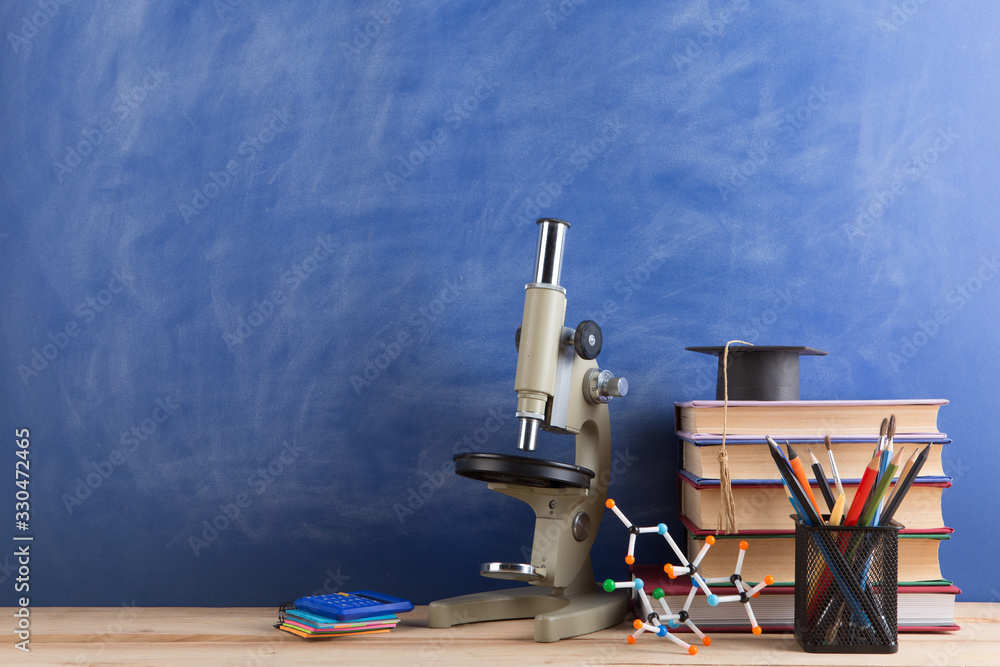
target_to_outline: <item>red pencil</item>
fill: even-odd
[[[856,525],[864,509],[870,492],[878,475],[880,460],[880,454],[876,454],[866,468],[843,525],[848,526]]]

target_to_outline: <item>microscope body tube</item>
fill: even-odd
[[[525,299],[515,379],[515,390],[518,395],[516,415],[520,421],[518,448],[523,451],[535,451],[539,426],[547,420],[547,409],[555,392],[556,372],[562,346],[566,304],[565,290],[558,284],[560,280],[566,231],[570,225],[564,221],[553,219],[539,219],[539,233],[533,282],[525,286]]]
[[[566,307],[566,297],[562,292],[548,288],[528,286],[525,295],[525,303],[514,390],[518,392],[517,415],[522,425],[521,433],[528,429],[527,440],[519,440],[519,448],[526,452],[535,450],[534,436],[540,423],[546,420],[548,404],[555,392],[556,371],[562,345],[561,339]]]

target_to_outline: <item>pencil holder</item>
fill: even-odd
[[[808,652],[853,653],[897,653],[897,553],[899,524],[894,522],[889,526],[881,527],[806,526],[794,516],[796,522],[795,543],[795,613],[794,630],[797,641]]]

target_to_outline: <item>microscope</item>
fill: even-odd
[[[559,284],[568,222],[550,218],[539,219],[534,281],[526,285],[523,317],[514,339],[518,354],[515,381],[519,427],[518,448],[526,452],[535,452],[539,430],[575,435],[575,464],[523,456],[483,453],[455,455],[456,474],[488,483],[488,489],[522,500],[531,506],[536,516],[530,563],[492,562],[481,564],[480,573],[487,577],[525,582],[531,585],[466,595],[433,602],[429,608],[429,628],[444,628],[468,622],[534,618],[534,641],[551,642],[601,630],[622,622],[628,607],[627,591],[605,592],[595,581],[589,554],[602,518],[610,478],[611,450],[608,402],[627,393],[627,381],[599,368],[595,360],[602,348],[602,334],[597,322],[583,321],[575,330],[564,326],[567,291]]]

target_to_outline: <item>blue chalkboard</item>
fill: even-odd
[[[998,513],[979,510],[1000,471],[994,387],[1000,364],[988,351],[1000,319],[998,205],[998,14],[989,3],[896,2],[811,4],[743,0],[607,3],[574,0],[500,3],[379,0],[347,5],[249,0],[73,3],[4,2],[0,67],[0,286],[0,417],[12,470],[15,429],[30,429],[33,605],[270,605],[319,590],[377,589],[421,602],[487,588],[477,573],[480,561],[521,560],[533,526],[528,507],[451,473],[454,452],[477,450],[515,453],[514,333],[532,268],[537,216],[570,220],[562,282],[569,292],[567,323],[594,318],[605,330],[602,365],[629,378],[631,393],[611,406],[614,443],[623,468],[610,490],[639,522],[665,521],[679,534],[673,401],[713,396],[713,361],[683,348],[733,340],[814,346],[831,354],[802,363],[803,398],[948,398],[939,423],[953,440],[944,462],[956,485],[944,493],[944,513],[956,536],[940,548],[943,571],[973,600],[988,599]],[[620,575],[622,542],[603,534],[593,552],[598,577]],[[5,534],[14,535],[15,481],[5,472],[0,507]],[[572,439],[545,434],[538,455],[571,461]],[[15,600],[10,555],[0,557],[0,605]]]

